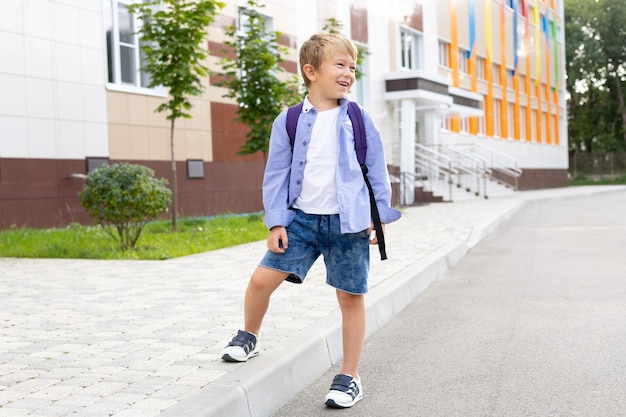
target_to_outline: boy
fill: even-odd
[[[244,302],[244,326],[224,350],[223,360],[241,362],[260,354],[258,338],[263,318],[268,308],[271,294],[284,280],[302,284],[309,269],[320,254],[324,256],[327,274],[326,282],[335,289],[342,316],[343,362],[341,373],[335,377],[325,401],[326,406],[338,408],[351,407],[363,397],[358,369],[365,333],[365,315],[364,295],[367,291],[367,278],[369,270],[369,245],[378,243],[376,236],[370,233],[373,229],[368,191],[355,153],[353,128],[347,113],[348,101],[345,96],[355,81],[357,50],[350,40],[338,34],[320,33],[314,35],[302,45],[299,56],[301,73],[309,93],[304,101],[293,148],[286,130],[286,110],[275,119],[271,133],[269,153],[263,184],[264,222],[269,229],[268,250],[250,279]],[[363,111],[367,143],[366,164],[382,224],[397,220],[401,216],[398,211],[390,207],[391,189],[380,135],[369,115]]]

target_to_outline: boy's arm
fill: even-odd
[[[267,228],[271,230],[274,226],[287,226],[292,222],[294,215],[293,211],[289,209],[289,183],[292,160],[292,148],[286,130],[286,111],[280,114],[275,120],[273,124],[270,139],[268,158],[265,169],[263,183],[263,204],[265,212],[264,218],[264,222]]]
[[[368,112],[363,109],[364,123],[365,127],[367,144],[366,165],[368,168],[368,178],[371,184],[376,201],[381,221],[384,224],[390,223],[399,219],[401,215],[399,211],[391,207],[391,187],[384,151],[381,135]]]

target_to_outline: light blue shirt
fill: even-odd
[[[270,229],[275,226],[287,226],[293,221],[294,213],[290,208],[300,193],[301,189],[307,152],[313,126],[318,112],[306,98],[299,118],[293,151],[286,129],[286,110],[278,115],[273,124],[270,139],[269,153],[264,175],[263,186],[264,223]],[[339,207],[341,233],[357,233],[370,227],[372,222],[369,195],[355,151],[353,128],[347,112],[348,99],[340,99],[341,108],[337,123],[339,151],[337,161],[337,195]],[[369,114],[362,109],[367,141],[366,165],[368,169],[367,175],[373,190],[382,223],[390,223],[400,218],[400,212],[391,207],[391,188],[380,134]]]

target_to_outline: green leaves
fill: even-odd
[[[171,192],[166,186],[167,180],[154,178],[154,171],[145,166],[129,164],[115,164],[104,166],[96,170],[87,177],[84,187],[79,193],[79,199],[80,203],[94,221],[98,224],[110,235],[120,243],[121,249],[126,250],[135,247],[143,228],[148,221],[154,219],[161,213],[166,212],[171,200]]]
[[[141,38],[141,49],[144,59],[141,69],[152,76],[148,87],[165,86],[169,93],[169,100],[157,107],[155,112],[168,112],[166,118],[171,121],[170,134],[170,142],[172,169],[173,206],[172,215],[172,229],[176,231],[177,215],[177,199],[178,189],[175,169],[176,159],[174,153],[174,133],[175,119],[192,117],[190,111],[192,107],[190,97],[202,95],[208,70],[204,63],[208,53],[205,43],[210,25],[218,11],[224,7],[225,3],[213,0],[148,0],[127,6],[130,12],[139,16],[144,24],[138,31]]]
[[[228,58],[228,50],[223,51],[226,56],[218,62],[224,72],[216,73],[223,78],[216,85],[228,88],[229,92],[223,96],[236,99],[238,104],[236,121],[247,125],[250,129],[246,136],[247,140],[238,153],[243,155],[261,152],[266,155],[269,148],[269,139],[273,120],[285,107],[297,103],[300,99],[296,74],[290,77],[284,76],[284,69],[279,65],[283,60],[282,55],[286,53],[286,49],[278,44],[279,33],[267,30],[266,25],[266,18],[256,10],[265,6],[253,0],[249,0],[242,16],[243,27],[238,31],[234,26],[227,28],[225,32],[228,40],[224,42],[227,47],[237,52],[237,59]]]
[[[189,96],[200,96],[204,90],[203,81],[208,73],[208,68],[203,64],[208,54],[204,41],[208,35],[209,27],[216,13],[226,5],[222,2],[211,0],[151,0],[133,4],[128,7],[130,12],[139,16],[144,24],[139,30],[142,51],[145,58],[141,69],[151,75],[150,88],[161,86],[168,87],[170,99],[166,104],[158,107],[157,112],[168,111],[167,119],[174,120],[183,117],[191,117],[188,111],[192,108]]]
[[[567,88],[570,95],[568,103],[568,130],[571,151],[605,152],[620,151],[626,149],[626,107],[624,95],[624,83],[626,76],[626,32],[623,28],[623,23],[626,19],[626,3],[622,0],[566,0],[564,18],[566,39],[565,46],[567,69]]]

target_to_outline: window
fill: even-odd
[[[480,116],[479,118],[478,116],[478,134],[484,136],[485,134],[486,129],[485,128],[485,118],[484,116]]]
[[[250,20],[251,10],[242,7],[239,8],[238,17],[237,28],[240,34],[245,34],[250,31]],[[265,33],[273,32],[273,19],[269,16],[261,14],[257,12],[263,21]]]
[[[467,117],[460,117],[459,120],[459,128],[461,133],[465,133],[468,134],[470,129],[469,128],[469,118]]]
[[[440,129],[445,131],[449,131],[450,129],[450,118],[448,114],[440,114]]]
[[[518,118],[516,114],[515,115],[515,110],[514,103],[509,102],[508,105],[508,118],[507,116],[508,124],[508,137],[510,138],[514,138],[515,134],[514,133],[515,122]]]
[[[499,99],[494,99],[494,113],[493,111],[494,117],[493,116],[494,122],[494,136],[499,137],[503,136],[502,135],[501,130],[501,100]]]
[[[520,111],[520,137],[523,141],[527,139],[526,134],[526,111],[527,107],[525,106],[521,106]]]
[[[538,110],[534,109],[531,112],[531,128],[532,132],[531,133],[531,137],[533,142],[539,142],[539,140],[537,137],[537,111]]]
[[[273,19],[270,17],[243,7],[240,7],[238,11],[237,28],[237,36],[245,38],[245,35],[249,33],[253,33],[263,38],[271,36],[273,31]],[[246,62],[244,62],[239,69],[239,78],[245,78],[246,74],[245,66]]]
[[[367,87],[369,84],[369,55],[364,53],[362,61],[359,68],[361,71],[361,77],[356,81],[352,90],[356,97],[356,101],[362,105],[367,106],[368,100],[368,95],[369,91]],[[360,46],[366,47],[362,45]]]
[[[407,28],[402,27],[400,30],[400,48],[401,50],[400,65],[402,69],[413,70],[417,69],[421,67],[420,56],[419,56],[421,48],[421,38],[420,34]]]
[[[512,89],[513,89],[514,86],[513,85],[514,72],[511,70],[507,69],[506,71],[507,81],[507,88]]]
[[[468,51],[463,49],[464,48],[459,48],[458,53],[458,60],[459,72],[464,74],[468,74]]]
[[[108,75],[108,83],[128,87],[146,88],[150,82],[150,75],[141,71],[142,53],[140,49],[141,41],[135,32],[139,29],[141,24],[138,18],[130,14],[127,6],[134,2],[131,0],[104,0],[104,11]]]
[[[496,63],[494,63],[492,67],[492,75],[493,83],[496,85],[500,84],[500,65]]]
[[[476,75],[478,79],[484,80],[485,78],[485,58],[478,56],[477,55],[476,62]]]
[[[449,68],[449,43],[440,40],[439,43],[439,66],[447,68]]]

